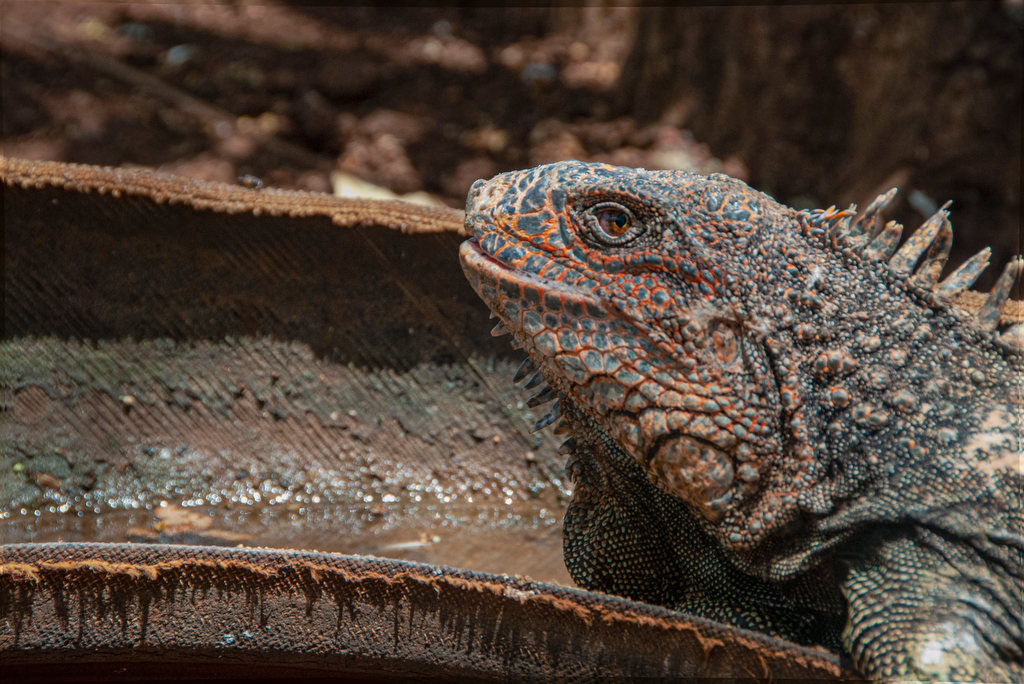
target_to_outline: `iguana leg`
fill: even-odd
[[[876,533],[852,546],[873,551],[865,557],[843,559],[849,568],[842,586],[848,602],[849,620],[843,634],[844,645],[861,671],[873,679],[887,680],[1000,681],[1024,681],[1024,635],[1018,582],[1002,575],[999,565],[963,543],[954,544],[932,530],[918,529],[911,535],[894,536]]]

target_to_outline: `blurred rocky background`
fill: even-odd
[[[387,193],[459,207],[471,182],[502,171],[571,157],[626,165],[728,172],[794,206],[863,204],[892,184],[902,189],[893,217],[914,227],[936,206],[952,198],[957,261],[990,244],[998,265],[1020,250],[1022,47],[1022,0],[793,6],[481,8],[314,8],[282,2],[182,3],[8,2],[0,2],[0,144],[4,155],[108,165],[144,166],[212,180],[350,194]]]

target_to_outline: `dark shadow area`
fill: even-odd
[[[456,258],[460,236],[452,234],[407,235],[381,228],[339,228],[325,218],[304,219],[197,211],[183,206],[159,205],[149,200],[7,187],[4,191],[5,251],[4,337],[45,336],[82,340],[155,339],[220,341],[229,336],[265,337],[308,344],[317,356],[336,363],[407,370],[423,362],[452,363],[462,348],[500,357],[513,355],[506,341],[490,339],[487,312],[464,278]]]

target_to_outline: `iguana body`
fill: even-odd
[[[872,678],[1019,679],[1024,675],[1024,538],[1021,505],[1024,386],[1024,324],[999,333],[999,314],[1024,261],[1009,264],[986,302],[973,317],[947,302],[970,286],[987,262],[987,250],[939,284],[952,236],[945,210],[937,213],[895,253],[901,227],[877,219],[892,192],[880,198],[854,222],[851,211],[795,211],[729,177],[565,162],[502,175],[474,186],[467,203],[467,225],[477,236],[462,248],[463,265],[475,289],[525,350],[548,386],[530,405],[557,398],[557,409],[538,424],[554,423],[559,407],[572,437],[565,445],[576,489],[566,517],[564,545],[568,569],[581,586],[687,610],[805,642],[841,645]]]

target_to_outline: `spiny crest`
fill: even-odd
[[[948,306],[957,297],[968,291],[990,262],[991,248],[985,248],[966,261],[939,283],[938,278],[947,261],[952,243],[952,233],[947,202],[921,225],[897,250],[904,226],[895,221],[883,222],[882,213],[895,197],[898,188],[893,188],[879,196],[858,216],[855,204],[844,210],[837,210],[834,205],[826,209],[804,210],[797,213],[804,234],[818,240],[831,249],[857,255],[864,259],[886,262],[891,272],[904,280],[910,291],[925,295],[925,302],[936,308]],[[1018,256],[1008,263],[993,288],[975,313],[973,319],[976,326],[983,331],[996,331],[1008,301],[1014,283],[1024,271],[1024,257]],[[1011,352],[1024,353],[1024,323],[1019,322],[993,337],[996,342]]]
[[[545,381],[535,362],[531,357],[527,356],[514,374],[513,383],[518,384],[526,382],[522,385],[524,389],[533,389],[540,386],[540,390],[533,396],[528,399],[527,404],[528,408],[537,408],[548,402],[554,401],[547,413],[534,423],[530,429],[531,433],[537,432],[555,423],[554,431],[556,435],[566,434],[569,429],[561,414],[561,401],[558,395]],[[499,336],[512,332],[504,323],[499,322],[492,331],[492,335]],[[565,454],[572,450],[572,440],[568,438],[561,448],[560,453]],[[513,340],[512,344],[515,349],[520,347]],[[492,312],[490,318],[496,318],[496,314]]]

